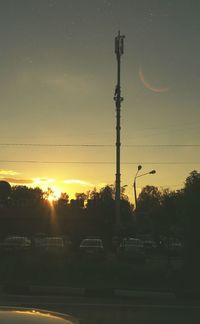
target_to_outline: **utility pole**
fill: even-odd
[[[123,101],[123,97],[121,97],[121,85],[120,81],[121,73],[121,56],[123,55],[124,51],[124,40],[125,36],[121,35],[120,34],[120,30],[115,38],[115,52],[117,60],[117,84],[115,90],[114,99],[116,107],[116,168],[115,199],[115,220],[116,230],[119,231],[120,227],[120,202],[121,190],[121,186],[120,161],[120,148],[121,144],[120,139],[120,134],[121,128],[120,124],[121,110],[121,102]]]

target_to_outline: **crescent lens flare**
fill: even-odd
[[[139,78],[142,83],[145,87],[146,88],[154,92],[159,93],[165,92],[169,91],[169,88],[165,87],[159,88],[160,87],[156,87],[152,85],[147,81],[146,82],[145,77],[141,66],[139,66]]]

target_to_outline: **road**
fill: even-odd
[[[200,302],[186,303],[182,303],[174,301],[159,301],[120,299],[108,299],[81,297],[65,297],[43,296],[27,296],[5,295],[0,295],[0,304],[3,306],[17,306],[37,308],[46,309],[70,314],[80,319],[83,324],[131,324],[135,323],[140,324],[157,324],[161,323],[168,324],[179,324],[200,323]]]

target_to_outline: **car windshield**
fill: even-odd
[[[84,240],[81,244],[81,246],[93,246],[96,247],[94,246],[99,247],[102,245],[101,241],[97,240]]]
[[[125,240],[124,243],[125,245],[132,246],[136,246],[141,245],[141,242],[136,240]]]
[[[48,311],[70,314],[82,324],[108,324],[168,323],[173,324],[200,323],[200,81],[200,1],[196,0],[0,0],[0,306],[29,308],[32,315],[39,308],[47,311],[43,318],[48,321]]]

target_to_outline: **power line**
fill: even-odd
[[[125,145],[122,146],[131,147],[200,147],[200,144],[127,144]]]
[[[116,163],[112,161],[50,161],[30,160],[0,160],[0,163],[14,163],[41,164],[71,164],[88,165],[92,165],[90,164],[97,165],[112,165]],[[147,165],[186,165],[200,164],[200,161],[185,162],[183,161],[161,161],[163,162],[155,161],[148,161],[144,162],[140,161],[138,162],[123,162],[120,164],[127,165],[136,165],[140,164]]]
[[[0,160],[0,163],[27,163],[44,164],[115,164],[115,162],[103,161],[48,161],[30,160]]]
[[[0,146],[24,146],[43,147],[114,147],[114,145],[106,144],[48,144],[30,143],[0,143]]]
[[[49,144],[31,143],[0,143],[0,146],[14,146],[18,147],[22,146],[26,147],[30,146],[31,147],[115,147],[115,145],[111,144]],[[176,147],[200,147],[200,144],[124,144],[123,147]]]

